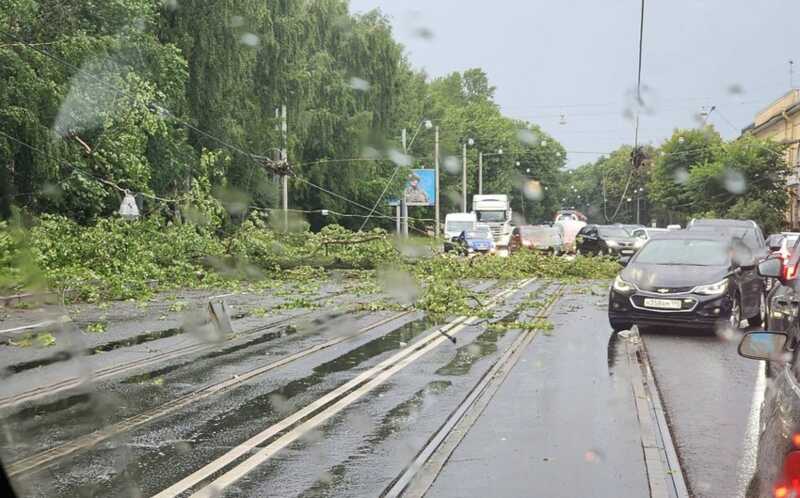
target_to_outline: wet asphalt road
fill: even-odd
[[[629,365],[619,359],[620,348],[605,319],[605,286],[573,285],[549,314],[554,330],[540,330],[439,474],[427,496],[596,496],[637,497],[649,495],[638,423],[633,405]],[[232,388],[113,437],[46,468],[14,479],[22,496],[153,496],[269,427],[434,333],[435,326],[419,314],[410,314],[348,340],[248,380]],[[458,330],[457,345],[445,341],[298,438],[226,489],[223,496],[378,496],[387,489],[521,331],[500,327],[487,328],[485,321]],[[226,348],[101,383],[92,391],[36,405],[3,420],[2,455],[4,463],[22,458],[162,405],[201,386],[214,384],[391,316],[390,312],[333,313],[323,308],[305,319],[302,326],[233,348]],[[738,496],[746,483],[749,449],[748,441],[757,364],[737,358],[734,344],[714,337],[650,333],[644,339],[683,466],[694,496]],[[555,285],[535,281],[497,306],[494,319],[528,321]]]
[[[619,344],[609,343],[611,332],[605,322],[606,312],[599,296],[566,295],[555,309],[552,317],[555,327],[551,334],[538,336],[525,353],[475,425],[453,454],[427,496],[438,497],[602,496],[607,497],[648,497],[649,490],[631,385],[630,368],[623,359]]]
[[[737,353],[738,340],[725,340],[712,333],[658,329],[641,332],[664,405],[674,442],[692,495],[698,498],[743,496],[754,468],[757,441],[758,419],[764,384],[757,379],[763,376],[759,362],[742,358]]]

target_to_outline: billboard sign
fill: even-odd
[[[436,198],[435,177],[435,169],[413,169],[409,175],[404,191],[406,202],[408,206],[434,206]],[[399,204],[399,200],[390,198],[389,205],[396,206]]]

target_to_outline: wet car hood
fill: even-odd
[[[610,238],[606,238],[603,240],[609,241],[613,241],[623,246],[632,246],[636,240],[636,238],[628,237],[630,238],[621,237],[623,238],[618,238],[608,237]]]
[[[636,284],[641,290],[654,290],[660,288],[680,288],[715,283],[726,277],[731,272],[727,266],[707,266],[638,264],[634,262],[628,266],[621,272],[621,276],[625,281]]]

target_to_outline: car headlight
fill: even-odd
[[[728,287],[728,279],[724,279],[720,281],[712,284],[697,286],[691,291],[694,293],[704,295],[718,295],[722,294],[726,292]]]
[[[606,243],[607,246],[610,247],[614,248],[619,246],[618,242],[611,240],[607,240]]]
[[[619,292],[624,293],[630,293],[636,291],[637,287],[633,284],[626,281],[622,279],[618,274],[613,283],[613,289]]]
[[[640,249],[644,244],[647,241],[642,239],[637,239],[634,243],[633,247],[636,249]]]

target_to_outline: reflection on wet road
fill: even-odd
[[[753,470],[756,439],[753,435],[753,425],[758,426],[758,409],[752,405],[760,406],[760,394],[755,387],[760,376],[764,377],[758,362],[742,358],[737,354],[738,336],[725,339],[714,334],[688,331],[656,329],[643,332],[642,336],[667,414],[672,434],[692,495],[698,497],[743,496]]]

